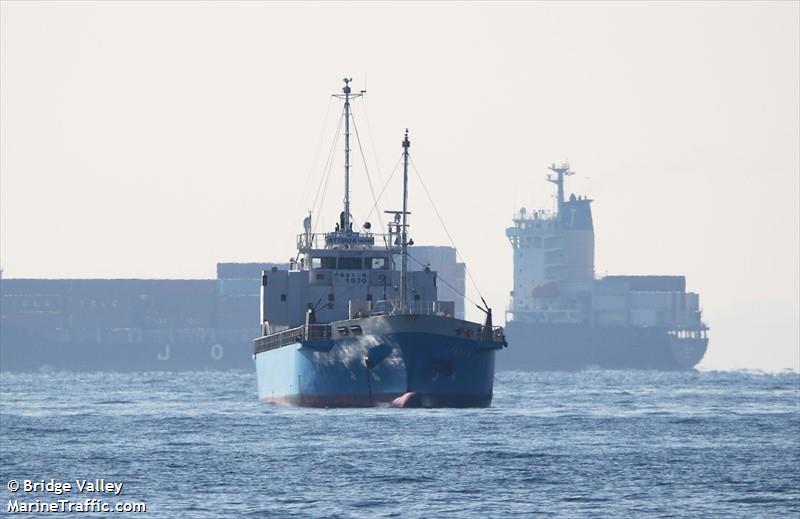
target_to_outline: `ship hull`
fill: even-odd
[[[377,316],[350,321],[363,327],[364,335],[357,337],[343,337],[295,343],[259,353],[254,356],[257,374],[259,398],[266,402],[316,407],[366,407],[390,404],[399,397],[413,393],[412,403],[422,407],[486,407],[491,404],[494,378],[495,350],[503,346],[496,342],[453,336],[453,320],[431,316]]]
[[[678,338],[670,334],[666,328],[606,327],[595,327],[577,324],[539,324],[509,321],[505,329],[510,348],[498,360],[497,370],[517,370],[530,371],[547,370],[616,369],[688,370],[694,368],[702,359],[707,350],[708,338]]]
[[[254,332],[253,328],[224,330],[206,329],[162,330],[121,330],[101,329],[79,330],[34,330],[5,324],[0,331],[0,370],[26,372],[47,370],[136,372],[151,371],[253,370],[251,338]]]

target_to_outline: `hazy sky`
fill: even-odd
[[[376,191],[399,158],[403,128],[411,129],[412,155],[456,243],[485,296],[498,310],[506,306],[511,285],[511,250],[503,232],[521,205],[552,206],[552,186],[543,181],[548,163],[568,159],[577,172],[566,189],[594,198],[597,274],[686,274],[689,289],[699,292],[712,337],[703,368],[800,369],[800,208],[800,10],[798,2],[722,3],[362,3],[44,3],[3,1],[0,75],[0,261],[6,277],[214,277],[216,262],[287,260],[294,252],[294,239],[319,183],[341,105],[331,99],[346,74],[368,95],[353,106]],[[417,243],[448,243],[415,177],[411,181],[412,235]],[[360,222],[373,204],[358,151],[354,161],[353,214]],[[337,154],[322,218],[329,227],[340,208],[343,186],[341,153]],[[396,173],[383,208],[398,208],[401,199]]]

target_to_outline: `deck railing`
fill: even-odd
[[[556,215],[553,211],[539,209],[529,211],[525,210],[521,210],[514,213],[513,220],[522,221],[536,221],[545,222],[554,219]]]
[[[428,301],[417,300],[408,302],[406,313],[413,315],[427,315],[452,316],[453,306],[452,302]],[[372,315],[395,315],[402,313],[402,302],[399,300],[378,300],[375,304],[372,310]]]
[[[406,313],[410,315],[419,315],[452,316],[451,312],[453,311],[452,303],[436,301],[410,301],[407,306]],[[402,313],[402,304],[400,300],[381,300],[376,302],[371,315],[396,315]],[[463,326],[455,330],[456,335],[477,340],[486,340],[484,333],[485,326],[477,324],[473,324],[468,326]],[[490,340],[498,342],[504,342],[505,338],[502,326],[492,326]]]
[[[258,353],[274,349],[294,343],[315,340],[322,340],[331,338],[331,327],[327,324],[312,324],[289,329],[261,337],[254,340],[254,353]]]
[[[273,333],[254,340],[254,350],[255,354],[289,345],[295,343],[317,340],[324,340],[332,338],[332,326],[328,324],[311,324],[297,327]],[[486,327],[480,324],[470,323],[454,329],[455,335],[469,339],[478,340],[489,340],[495,342],[506,342],[502,326],[492,326],[491,332],[487,337],[485,333]],[[446,315],[442,302],[432,301],[414,301],[409,303],[406,314],[411,315],[431,315],[442,316]],[[401,305],[399,300],[377,301],[370,315],[396,315],[401,314]]]

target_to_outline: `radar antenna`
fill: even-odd
[[[557,212],[559,217],[561,216],[564,202],[564,177],[573,175],[576,173],[570,170],[570,165],[566,162],[559,165],[554,163],[549,165],[548,168],[555,173],[555,176],[551,174],[548,174],[546,180],[557,185]]]

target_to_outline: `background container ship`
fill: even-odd
[[[551,164],[548,180],[557,187],[557,212],[521,209],[506,232],[513,249],[514,283],[507,318],[506,335],[511,346],[498,360],[498,369],[547,370],[571,370],[587,368],[680,370],[693,368],[703,357],[708,345],[707,327],[702,320],[698,293],[686,292],[685,276],[606,276],[596,280],[594,269],[594,232],[590,198],[573,196],[564,199],[564,177],[572,174],[568,164],[558,166]]]

